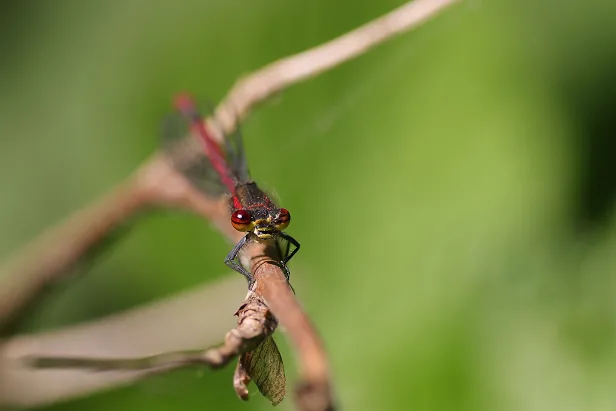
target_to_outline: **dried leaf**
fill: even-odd
[[[274,406],[280,403],[283,399],[286,393],[286,380],[282,358],[274,339],[269,335],[254,351],[243,354],[240,358],[240,365],[255,383],[262,395],[269,399]]]

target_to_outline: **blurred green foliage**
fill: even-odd
[[[253,177],[278,195],[294,217],[289,230],[303,245],[291,268],[296,291],[317,324],[330,351],[339,401],[348,410],[613,410],[616,406],[616,256],[615,191],[616,3],[598,1],[466,1],[427,24],[317,78],[294,87],[254,112],[243,128]],[[172,2],[59,0],[3,4],[0,13],[0,165],[0,258],[4,258],[47,227],[94,199],[126,176],[158,146],[160,124],[174,94],[183,89],[217,102],[237,77],[274,60],[326,41],[398,6],[402,1],[254,1],[222,0]],[[83,278],[76,278],[45,300],[26,329],[39,330],[98,317],[231,273],[221,263],[230,246],[201,219],[169,210],[141,219],[128,236]],[[181,371],[116,390],[45,408],[49,410],[116,410],[270,409],[257,395],[250,404],[239,403],[232,390],[230,369],[218,373]],[[293,354],[278,336],[293,381]],[[279,407],[293,409],[289,398]]]

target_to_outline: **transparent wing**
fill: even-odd
[[[243,354],[240,358],[240,365],[255,383],[261,394],[270,400],[273,406],[279,404],[283,399],[286,393],[286,378],[284,370],[284,366],[281,355],[273,338],[269,336],[252,352]]]
[[[191,133],[188,123],[179,113],[174,113],[169,115],[164,119],[163,126],[162,141],[163,151],[175,169],[187,178],[193,186],[205,194],[209,196],[217,197],[228,192],[215,169],[212,166],[204,151],[202,144],[197,138],[187,138]]]
[[[240,131],[239,125],[238,125],[235,132],[227,137],[225,140],[225,151],[226,151],[229,163],[233,169],[236,179],[241,182],[246,182],[250,180],[250,175],[243,145],[242,135]]]

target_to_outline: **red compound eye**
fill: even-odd
[[[289,211],[284,208],[280,208],[279,214],[274,222],[275,225],[277,230],[283,230],[289,225],[291,217]]]
[[[234,228],[238,231],[245,232],[251,230],[254,224],[253,219],[251,213],[245,210],[236,210],[231,217],[231,223]]]

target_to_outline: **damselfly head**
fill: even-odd
[[[244,210],[238,210],[234,211],[231,217],[231,225],[238,231],[244,232],[253,231],[256,236],[262,239],[272,238],[278,232],[287,228],[290,222],[290,213],[284,208],[278,209],[266,209]]]

